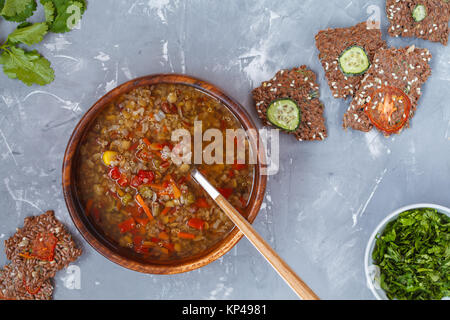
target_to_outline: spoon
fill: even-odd
[[[266,259],[283,279],[300,298],[306,300],[319,300],[319,298],[307,285],[289,266],[269,245],[255,230],[251,225],[210,183],[195,167],[190,174],[205,190],[223,211],[233,222],[254,246]]]

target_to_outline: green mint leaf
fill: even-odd
[[[48,28],[47,23],[43,22],[41,23],[37,23],[26,26],[19,27],[8,36],[8,41],[14,44],[18,43],[22,43],[28,45],[32,45],[38,43],[42,41],[44,36],[48,32]]]
[[[37,84],[44,85],[51,83],[54,79],[54,72],[50,65],[49,61],[43,57],[36,51],[27,52],[20,48],[12,46],[3,51],[0,57],[0,62],[3,66],[3,70],[8,77],[14,79],[19,79],[27,85]]]
[[[7,21],[24,22],[27,18],[31,17],[36,9],[37,5],[36,0],[0,0],[0,15],[4,17]]]

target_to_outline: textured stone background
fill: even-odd
[[[431,202],[450,207],[450,110],[449,105],[450,49],[440,45],[412,39],[393,39],[386,35],[387,21],[384,12],[384,1],[330,0],[211,1],[203,0],[112,0],[107,1],[90,1],[80,29],[61,35],[50,34],[36,48],[51,61],[56,73],[56,81],[45,87],[27,87],[0,74],[0,238],[7,239],[22,222],[23,218],[50,209],[69,227],[86,252],[69,272],[61,271],[56,278],[55,299],[105,298],[127,299],[292,299],[296,297],[247,240],[243,239],[233,250],[221,259],[197,271],[173,276],[152,276],[129,271],[110,262],[94,251],[75,230],[66,209],[61,188],[61,166],[64,151],[71,132],[82,115],[98,98],[117,85],[138,76],[164,72],[186,73],[214,83],[243,104],[257,122],[249,91],[263,80],[273,76],[278,69],[307,64],[318,74],[330,138],[323,142],[299,143],[290,136],[281,135],[281,168],[279,173],[269,179],[266,198],[254,226],[322,298],[371,299],[372,295],[365,283],[363,264],[364,248],[373,229],[388,213],[404,205],[419,202]],[[425,86],[418,111],[408,131],[387,139],[374,131],[368,134],[341,130],[341,119],[349,102],[332,98],[317,57],[313,36],[322,28],[350,26],[368,18],[371,4],[380,7],[383,35],[390,45],[401,46],[413,43],[431,49],[433,74]],[[82,289],[73,289],[69,282],[80,267]],[[1,20],[0,39],[4,39],[12,25]],[[5,255],[0,255],[0,264],[6,263]]]

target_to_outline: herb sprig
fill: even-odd
[[[32,24],[25,21],[33,15],[37,7],[37,0],[0,0],[0,16],[6,20],[20,23],[14,31],[9,34],[5,42],[0,45],[0,64],[3,65],[3,71],[9,78],[18,79],[27,85],[37,84],[44,85],[51,83],[54,79],[54,72],[49,61],[35,50],[29,50],[23,47],[40,43],[48,32],[63,33],[70,31],[78,23],[86,9],[86,0],[39,0],[44,9],[45,17],[45,21]]]
[[[441,299],[450,295],[450,218],[434,209],[427,208],[404,211],[394,220],[388,223],[382,234],[377,236],[376,244],[372,256],[374,262],[380,269],[380,286],[386,293],[389,299],[410,300],[424,300]]]

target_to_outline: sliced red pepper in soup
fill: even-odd
[[[118,224],[119,229],[121,233],[125,233],[130,231],[135,228],[136,224],[135,225],[135,220],[132,218],[130,218]]]
[[[170,252],[174,250],[174,245],[173,243],[163,242],[162,241],[161,245],[170,251]]]
[[[133,176],[130,183],[131,186],[136,188],[140,186],[142,183],[141,179],[137,176]]]
[[[232,168],[235,170],[242,170],[246,168],[248,166],[245,164],[234,163],[233,165],[232,163]]]
[[[154,179],[154,174],[152,171],[148,170],[139,170],[138,175],[138,176],[141,181],[141,183],[147,184],[152,182]]]
[[[111,179],[116,180],[120,178],[121,177],[121,173],[119,167],[114,167],[110,169],[109,174],[110,178],[113,178]]]
[[[55,250],[58,240],[53,233],[48,232],[44,233],[40,233],[33,239],[32,246],[32,251],[31,255],[36,258],[40,260],[49,261],[54,261],[54,256]]]
[[[210,206],[210,205],[205,198],[198,198],[195,203],[196,206],[200,208],[209,208]]]
[[[118,185],[122,187],[126,187],[127,186],[129,182],[127,176],[124,174],[122,174],[120,178],[117,181]]]
[[[139,142],[136,142],[130,146],[129,151],[133,151],[136,150],[139,145]]]
[[[201,219],[197,218],[192,218],[188,220],[188,226],[199,230],[203,230],[205,225],[205,221]]]
[[[144,143],[152,150],[157,151],[163,150],[164,146],[164,144],[162,143],[150,142],[147,138],[143,138]]]
[[[410,114],[411,106],[411,102],[407,94],[399,88],[387,86],[384,86],[373,91],[370,98],[370,102],[365,105],[365,112],[374,126],[385,133],[390,134],[399,132],[407,122]]]
[[[148,224],[149,220],[147,217],[143,217],[137,216],[138,217],[134,217],[135,221],[141,225],[142,226],[146,226]]]
[[[185,232],[178,232],[178,234],[177,234],[179,238],[186,239],[194,239],[196,237],[195,234],[193,234]]]
[[[143,245],[143,240],[144,240],[142,236],[136,235],[133,239],[133,245],[135,252],[140,253],[147,253],[149,252],[149,248],[148,247]]]
[[[233,191],[233,189],[231,188],[218,188],[219,193],[220,193],[227,199],[232,195]]]
[[[135,247],[139,247],[141,246],[143,241],[143,237],[138,235],[137,235],[133,237],[133,244]]]
[[[131,214],[132,217],[136,219],[136,217],[145,216],[144,211],[139,205],[131,205],[133,206],[128,206],[126,209],[127,212]]]
[[[165,207],[161,212],[161,216],[162,214],[163,216],[169,213],[173,208],[169,207]]]

